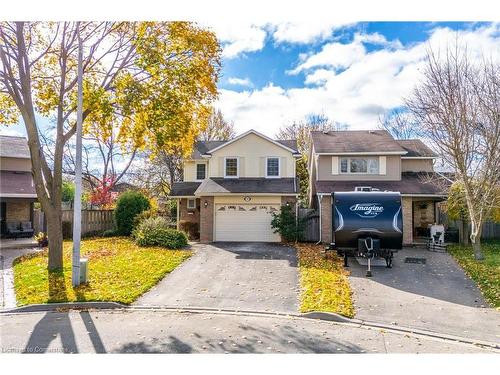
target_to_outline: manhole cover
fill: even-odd
[[[406,257],[405,259],[405,263],[422,264],[426,264],[426,258],[418,258]]]

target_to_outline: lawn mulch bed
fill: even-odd
[[[300,243],[296,245],[298,253],[301,291],[300,300],[300,312],[320,311],[337,313],[349,317],[354,317],[354,310],[352,298],[352,292],[348,278],[349,272],[343,266],[343,260],[335,254],[330,254],[326,257],[322,254],[323,246],[304,243]]]
[[[188,250],[173,250],[157,247],[140,247],[127,237],[112,237],[82,240],[81,257],[88,257],[88,273],[89,283],[75,288],[71,284],[71,261],[72,241],[64,241],[64,270],[49,273],[47,269],[48,257],[47,251],[23,256],[14,261],[14,283],[18,305],[61,302],[82,301],[111,301],[129,304],[160,281],[166,275],[191,256],[192,252]]]

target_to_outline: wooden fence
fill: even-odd
[[[311,209],[299,208],[298,215],[299,219],[304,219],[305,217],[304,229],[301,240],[307,242],[315,242],[319,241],[319,215],[317,210]]]
[[[90,234],[100,232],[114,228],[114,223],[113,210],[82,210],[82,235]],[[39,210],[35,210],[34,215],[34,228],[36,233],[41,231],[46,233],[46,225],[43,212]],[[62,210],[62,221],[73,223],[73,210]]]
[[[488,222],[483,223],[481,238],[483,240],[500,239],[500,223],[496,223],[491,221],[486,221]],[[440,222],[449,227],[454,228],[461,230],[463,229],[463,223],[459,220],[452,220],[448,219],[447,214],[439,210],[439,218]],[[468,233],[470,233],[471,227],[470,222],[468,225]]]

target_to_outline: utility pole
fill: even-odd
[[[81,231],[81,202],[82,180],[82,118],[83,96],[83,67],[82,63],[83,57],[83,50],[82,41],[80,33],[80,22],[77,22],[78,48],[77,98],[77,120],[76,143],[75,190],[74,205],[73,232],[72,276],[72,283],[73,287],[80,285],[80,253]]]

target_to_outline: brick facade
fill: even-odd
[[[200,200],[196,199],[195,209],[188,209],[187,205],[188,199],[184,198],[179,200],[179,207],[178,205],[179,213],[179,218],[178,229],[186,231],[189,235],[190,239],[199,239],[200,221]],[[188,228],[184,223],[195,223],[197,227],[195,230]]]
[[[10,222],[31,221],[31,202],[27,201],[23,201],[19,202],[6,202],[6,222]]]
[[[214,220],[214,196],[207,196],[205,197],[201,197],[200,202],[200,242],[204,243],[208,243],[213,241]],[[208,205],[205,208],[205,203]]]
[[[409,245],[413,243],[413,221],[412,217],[413,213],[413,199],[410,197],[402,197],[402,203],[403,225],[403,245]]]
[[[281,199],[281,205],[286,205],[287,203],[294,208],[297,202],[297,198],[294,196],[282,196]]]
[[[332,241],[332,200],[331,195],[326,195],[321,198],[321,242],[329,245]]]

